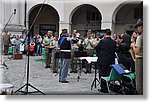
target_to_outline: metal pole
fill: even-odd
[[[25,0],[25,5],[24,18],[24,27],[26,27],[26,19],[27,13],[26,15],[27,9],[27,0]]]

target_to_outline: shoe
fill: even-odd
[[[50,68],[50,66],[46,66],[45,68]]]
[[[70,71],[70,73],[77,73],[77,71]]]
[[[74,73],[74,71],[70,71],[70,73]]]
[[[77,73],[77,71],[74,71],[74,73]]]
[[[89,73],[90,75],[91,73],[91,71],[86,71],[85,74]]]
[[[53,73],[57,73],[57,71],[53,71]]]
[[[104,89],[99,89],[99,91],[105,93],[109,93],[107,89],[106,90]]]
[[[61,83],[69,83],[69,81],[58,81]]]

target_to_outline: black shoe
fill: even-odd
[[[74,73],[77,73],[77,71],[74,71]]]
[[[99,91],[105,93],[109,93],[107,89],[106,90],[104,89],[99,89]]]
[[[58,81],[61,83],[69,83],[69,81]]]
[[[70,73],[74,73],[74,71],[70,71]]]
[[[53,73],[57,73],[57,71],[53,71]]]
[[[70,73],[77,73],[77,71],[70,71]]]
[[[91,73],[91,71],[86,71],[85,74],[89,73],[90,75]]]
[[[50,66],[46,66],[45,68],[50,68]]]

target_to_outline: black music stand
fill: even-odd
[[[82,59],[81,61],[80,57],[87,57],[87,52],[85,51],[75,51],[74,53],[74,57],[79,58],[80,61],[79,66],[79,73],[77,79],[77,81],[78,83],[81,76],[81,72],[83,71],[84,73],[82,66]]]
[[[92,90],[94,85],[96,89],[97,84],[96,86],[96,80],[100,85],[100,82],[96,76],[97,76],[97,63],[95,61],[95,77],[93,81],[91,86],[91,90]]]
[[[57,67],[59,68],[57,69],[57,73],[54,75],[57,76],[59,74],[59,71],[58,70],[60,69],[60,65],[59,65],[60,63],[59,63],[59,60],[61,60],[61,54],[60,51],[59,52],[54,53],[54,59],[58,59],[58,66]],[[56,61],[56,60],[55,61]],[[55,63],[56,63],[56,62]]]

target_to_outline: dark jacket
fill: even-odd
[[[98,65],[110,65],[115,63],[115,59],[116,55],[115,56],[116,46],[116,42],[115,41],[110,38],[112,37],[108,37],[105,39],[100,40],[100,41],[96,47],[95,48],[97,53],[98,59],[97,61]]]
[[[125,33],[122,37],[123,41],[121,42],[119,46],[120,47],[119,51],[120,50],[122,54],[131,54],[129,52],[131,41],[130,35],[126,34]]]
[[[62,58],[71,59],[71,44],[69,40],[67,40],[67,36],[63,41],[61,45],[59,46],[60,48],[60,57]],[[64,36],[63,36],[59,39],[58,44],[59,44],[61,40]],[[70,52],[67,51],[70,50]],[[63,50],[63,51],[62,52],[62,50]],[[66,50],[66,51],[65,52],[65,50]]]

